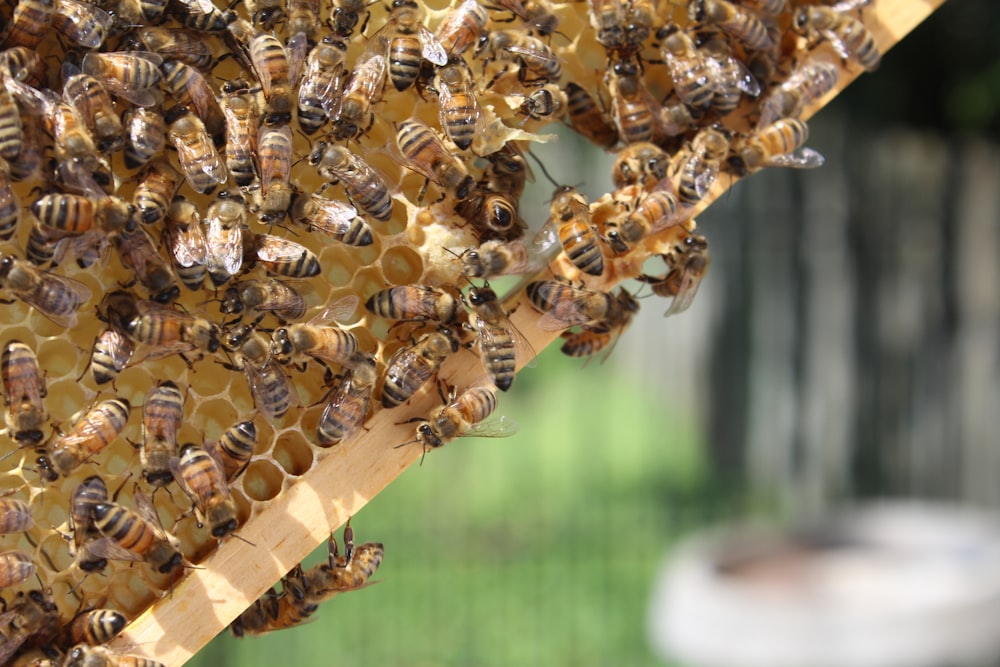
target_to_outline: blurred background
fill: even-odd
[[[996,142],[1000,128],[1000,3],[984,0],[951,0],[887,55],[878,73],[862,76],[812,121],[809,145],[826,155],[826,166],[811,172],[770,169],[741,183],[699,219],[699,230],[710,242],[712,266],[690,311],[664,320],[667,302],[650,298],[607,362],[583,365],[550,348],[501,401],[500,411],[521,424],[520,434],[506,440],[462,439],[427,457],[369,504],[353,521],[358,541],[383,541],[387,553],[375,586],[328,602],[308,626],[241,641],[222,635],[192,661],[192,665],[505,665],[675,665],[655,652],[646,627],[657,573],[677,543],[708,526],[755,516],[795,525],[821,519],[845,505],[882,497],[948,500],[990,509],[1000,505],[1000,265],[1000,155]],[[555,177],[595,195],[608,190],[608,157],[588,152],[564,134],[558,143],[539,154]],[[539,203],[550,197],[551,188],[536,171]],[[561,165],[591,163],[586,180]],[[306,565],[326,557],[317,551]]]

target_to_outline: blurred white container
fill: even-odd
[[[1000,516],[955,505],[889,502],[858,507],[806,533],[792,535],[761,526],[723,527],[685,542],[672,553],[659,574],[650,608],[650,638],[655,651],[663,658],[692,667],[925,667],[989,665],[1000,662]]]

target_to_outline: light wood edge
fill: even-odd
[[[418,394],[406,408],[378,411],[357,439],[327,451],[316,449],[319,461],[293,485],[257,511],[255,517],[238,531],[249,544],[230,537],[167,595],[134,620],[111,646],[112,651],[148,656],[169,666],[182,665],[221,631],[267,589],[328,538],[330,532],[359,511],[402,472],[421,458],[419,446],[394,447],[413,438],[414,426],[398,424],[412,416],[424,416],[440,401],[433,388]],[[864,15],[883,54],[938,7],[945,0],[877,0]],[[459,387],[482,381],[481,364],[468,352],[462,352],[444,368],[443,376]],[[516,310],[512,319],[537,352],[557,338],[555,333],[542,331],[537,325],[538,314],[526,304]],[[648,250],[640,248],[639,257],[618,263],[607,279],[590,285],[608,289],[636,272]],[[861,72],[856,66],[846,69],[836,89],[806,112],[807,117],[830,101]],[[701,211],[732,185],[730,179],[721,179],[713,192],[695,211]],[[362,523],[355,527],[360,540],[377,540],[379,536],[366,534]],[[432,453],[427,460],[430,465],[437,453]],[[518,294],[512,303],[521,302]],[[388,558],[398,557],[390,551]]]

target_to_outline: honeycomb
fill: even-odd
[[[1,344],[19,340],[35,351],[47,391],[42,442],[23,446],[8,433],[0,493],[28,502],[34,524],[26,531],[6,535],[4,549],[30,555],[38,575],[6,588],[4,598],[11,603],[28,591],[42,588],[58,609],[59,625],[67,624],[80,609],[113,608],[133,622],[111,646],[113,652],[147,655],[166,664],[181,664],[425,452],[414,443],[414,418],[424,418],[442,402],[436,383],[430,381],[400,408],[380,408],[381,378],[364,428],[342,443],[322,448],[315,437],[325,401],[343,368],[313,363],[283,367],[295,386],[296,402],[285,415],[271,419],[262,414],[238,355],[223,350],[159,356],[148,346],[109,384],[97,385],[89,362],[96,337],[109,326],[98,307],[107,293],[124,288],[144,300],[156,296],[121,260],[117,240],[87,269],[70,259],[38,269],[81,282],[91,294],[66,322],[49,316],[6,284]],[[469,222],[456,189],[431,182],[399,152],[396,135],[403,121],[418,118],[441,137],[440,93],[422,72],[419,83],[400,92],[384,80],[357,136],[331,135],[331,124],[309,137],[293,121],[291,183],[302,197],[319,192],[328,200],[350,201],[345,184],[323,175],[309,159],[319,141],[342,145],[383,174],[392,194],[392,214],[385,220],[364,216],[374,235],[370,246],[351,246],[289,218],[271,225],[250,205],[245,220],[246,233],[275,235],[302,245],[317,255],[320,274],[289,281],[308,305],[302,322],[310,322],[332,304],[348,303],[350,312],[336,323],[357,338],[358,349],[375,357],[380,379],[393,353],[437,326],[434,322],[397,323],[368,313],[361,304],[387,286],[422,284],[469,291],[461,256],[467,249],[504,242],[510,232],[484,233]],[[561,84],[573,82],[597,97],[604,124],[614,127],[612,108],[624,83],[607,74],[610,60],[642,63],[641,80],[660,115],[673,86],[654,33],[638,46],[616,53],[599,40],[593,8],[645,8],[641,2],[497,2],[499,6],[442,0],[421,4],[431,33],[456,14],[475,6],[489,18],[481,33],[529,37],[551,49],[557,58],[536,62],[524,48],[497,47],[485,58],[474,41],[461,57],[471,75],[481,114],[469,148],[447,147],[477,183],[491,164],[484,157],[511,145],[523,151],[551,140],[546,125],[568,121],[565,114],[528,116],[525,105],[543,103],[544,75]],[[56,30],[22,31],[48,12],[46,0],[24,0],[4,8],[4,45],[35,44],[44,79],[29,85],[31,67],[14,66],[7,50],[1,72],[20,110],[24,136],[39,138],[43,157],[35,169],[18,153],[7,166],[20,215],[15,232],[2,246],[3,255],[24,259],[40,197],[74,188],[79,164],[95,165],[53,141],[46,115],[54,115],[58,101],[44,97],[40,114],[23,88],[60,90],[63,61],[88,71],[91,53],[145,50],[136,16],[148,0],[107,0],[98,19],[116,27],[96,44],[79,34],[84,25],[63,17],[94,10],[74,0],[56,2]],[[258,433],[248,467],[230,483],[239,526],[235,535],[216,540],[194,515],[189,499],[175,482],[156,490],[141,477],[142,407],[152,389],[168,379],[182,390],[184,409],[176,443],[216,442],[232,425],[251,418]],[[604,267],[598,276],[584,274],[562,253],[504,297],[508,314],[528,345],[537,352],[559,337],[558,329],[539,326],[540,313],[522,295],[525,282],[559,276],[599,292],[641,274],[652,256],[676,262],[677,249],[695,232],[694,216],[737,178],[726,168],[681,219],[614,252],[606,238],[660,182],[625,185],[588,205],[592,223],[600,233]],[[100,474],[118,505],[135,510],[143,495],[151,498],[163,528],[178,539],[186,566],[164,575],[142,562],[110,559],[104,572],[85,574],[71,555],[70,497],[84,479]],[[87,408],[116,396],[133,406],[123,433],[71,472],[53,480],[39,461]],[[862,70],[832,54],[830,40],[802,38],[789,29],[792,6],[773,17],[778,36],[760,99],[779,86],[807,53],[824,54],[838,68],[838,80],[795,114],[805,119]],[[883,52],[940,3],[910,0],[875,0],[874,6],[843,13],[861,16]],[[721,121],[735,146],[751,132],[757,102],[745,94],[738,109],[725,115],[711,114],[674,134],[656,134],[675,172],[701,128]],[[258,263],[214,289],[208,279],[198,291],[181,286],[171,308],[205,318],[225,330],[254,318],[229,316],[219,310],[226,288],[238,281],[273,277]],[[347,37],[342,79],[372,55],[393,25],[385,5],[360,3],[358,24]],[[216,55],[232,52],[236,25],[292,39],[290,20],[255,28],[269,9],[285,4],[259,0],[233,6],[222,31],[198,33]],[[444,363],[438,375],[459,389],[489,383],[470,332],[460,327],[464,345]],[[104,191],[131,203],[144,170],[129,165],[122,149],[101,155],[112,180]],[[201,195],[182,174],[187,156],[168,149],[162,159],[178,173],[176,191],[206,216],[232,179]],[[222,97],[221,82],[260,78],[234,58],[216,59],[203,72],[216,97]],[[39,645],[52,650],[56,629],[44,629],[22,643],[6,638],[0,646],[3,664]],[[652,28],[688,25],[689,2],[658,0]],[[171,0],[161,26],[177,29],[184,13],[207,18],[211,2]],[[340,0],[309,28],[311,41],[337,30],[333,19],[352,3]],[[153,109],[169,110],[183,94],[163,81],[153,86]],[[164,261],[169,257],[161,221],[142,225]],[[559,20],[554,32],[521,15],[540,6]],[[266,313],[256,330],[267,337],[283,323]],[[124,93],[116,95],[114,112],[121,116],[136,106]],[[86,193],[96,202],[106,197],[85,181]],[[251,92],[262,109],[268,104],[259,86]],[[3,635],[10,636],[12,617],[3,614]],[[617,140],[603,147],[621,151],[626,142]],[[748,53],[738,43],[734,53],[749,61]],[[528,220],[533,233],[544,221]],[[253,185],[242,192],[253,202]]]

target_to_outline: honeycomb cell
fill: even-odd
[[[35,524],[41,526],[58,526],[64,523],[67,519],[68,507],[64,502],[60,494],[52,493],[42,493],[33,498],[30,503]],[[75,485],[71,484],[69,486],[75,487]]]
[[[334,287],[343,287],[350,284],[357,267],[349,251],[339,246],[330,246],[323,250],[320,259],[324,278],[328,284]]]
[[[232,493],[233,499],[236,505],[238,522],[240,526],[244,526],[251,519],[253,512],[253,507],[250,501],[238,490],[234,489]]]
[[[40,366],[44,368],[50,378],[57,378],[73,374],[83,357],[83,353],[69,341],[61,338],[54,338],[42,341],[36,351]]]
[[[48,395],[46,399],[46,406],[51,417],[58,421],[69,420],[83,408],[89,407],[93,402],[88,396],[87,390],[73,379],[67,379],[48,383]],[[71,425],[67,423],[64,427]]]
[[[302,433],[294,430],[283,432],[276,441],[271,455],[272,459],[288,474],[294,477],[300,476],[311,468],[314,458],[310,445],[304,439]]]
[[[404,245],[400,245],[388,249],[383,256],[381,264],[382,271],[386,281],[393,285],[404,285],[417,283],[423,271],[423,262],[421,256],[414,250]]]
[[[240,413],[227,399],[211,399],[213,400],[197,401],[190,421],[194,423],[207,440],[217,440],[224,431],[240,421]]]
[[[114,600],[115,609],[129,617],[136,617],[154,600],[160,596],[158,590],[152,587],[135,571],[125,571],[116,572],[106,588],[109,598]]]
[[[251,500],[264,501],[272,499],[281,491],[284,475],[279,467],[266,460],[257,460],[252,462],[242,476],[242,488]]]
[[[44,564],[44,566],[55,571],[63,571],[67,570],[72,566],[74,559],[69,555],[68,541],[58,534],[51,533],[42,539],[38,546],[39,557],[35,559]]]

